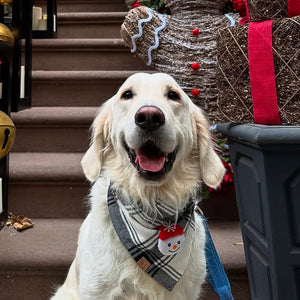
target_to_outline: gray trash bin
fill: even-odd
[[[244,124],[222,123],[217,126],[218,130],[228,137],[229,141],[230,153],[234,175],[237,201],[245,251],[252,300],[300,300],[300,294],[300,126],[270,126],[250,124]]]

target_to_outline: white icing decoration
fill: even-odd
[[[227,14],[224,15],[230,20],[231,24],[230,23],[231,28],[233,26],[235,26],[236,22],[235,21],[231,15],[227,13]]]
[[[147,66],[150,66],[152,62],[151,53],[151,51],[155,49],[159,46],[159,42],[158,35],[159,31],[160,31],[165,28],[166,24],[166,21],[164,17],[160,14],[159,13],[159,17],[162,22],[162,25],[156,29],[154,34],[155,40],[155,45],[149,47],[148,52],[148,61]]]
[[[133,36],[132,35],[131,41],[132,39],[132,46],[131,53],[134,53],[136,50],[137,49],[135,41],[138,38],[142,36],[143,32],[142,25],[143,23],[151,21],[153,15],[151,11],[151,9],[147,8],[148,16],[148,18],[142,19],[138,21],[138,25],[139,33]]]

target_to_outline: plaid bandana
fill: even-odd
[[[192,195],[187,205],[182,210],[178,211],[163,202],[157,201],[156,206],[157,210],[156,214],[147,213],[131,199],[124,199],[118,191],[113,189],[111,184],[108,190],[108,207],[110,216],[116,232],[119,238],[132,257],[142,269],[167,289],[171,291],[183,274],[187,266],[191,253],[191,244],[195,237],[195,226],[194,215],[195,199]],[[171,246],[171,238],[165,241],[159,240],[160,230],[173,232],[177,226],[183,229],[183,233],[180,246],[176,245],[173,249],[180,248],[180,251],[167,255],[163,254],[158,247],[158,243],[166,243],[166,247]],[[169,233],[164,232],[163,236]]]

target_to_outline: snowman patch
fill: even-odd
[[[177,253],[182,249],[185,239],[184,231],[182,227],[179,225],[173,223],[169,223],[159,227],[160,232],[159,233],[158,248],[160,252],[164,255],[173,255]]]

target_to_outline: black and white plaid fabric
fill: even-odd
[[[119,192],[110,185],[108,192],[108,205],[109,213],[117,235],[132,257],[143,270],[170,291],[171,291],[186,269],[191,252],[191,244],[195,237],[195,223],[194,216],[195,198],[191,196],[189,202],[182,210],[178,211],[165,203],[157,201],[156,206],[158,212],[154,215],[145,212],[130,199],[124,199]],[[159,251],[157,246],[159,237],[159,231],[158,226],[173,223],[180,225],[184,229],[185,239],[184,243],[180,251],[174,255],[164,255]]]

